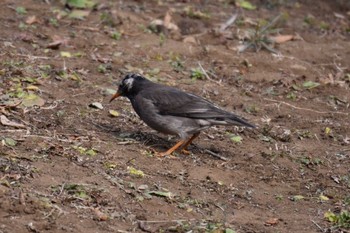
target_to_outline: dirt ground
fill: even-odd
[[[85,6],[81,9],[53,0],[2,0],[0,4],[0,116],[0,233],[45,232],[302,232],[348,232],[349,230],[324,216],[328,213],[339,214],[350,209],[350,7],[348,1],[251,0],[257,8],[249,10],[234,1],[125,1],[99,0],[92,10]],[[253,130],[236,127],[214,127],[202,133],[190,148],[191,155],[176,153],[173,158],[157,158],[152,151],[164,151],[176,143],[178,138],[159,134],[144,124],[134,112],[128,100],[120,98],[109,104],[110,98],[122,76],[129,72],[138,72],[157,82],[177,87],[204,97],[225,109],[236,113],[259,127]],[[253,42],[248,30],[258,31],[257,24],[265,25],[281,13],[275,28],[283,29],[278,34],[268,31],[266,36],[290,35],[294,37],[273,46],[276,53],[266,50],[260,41],[254,41],[263,48],[257,52],[251,47],[239,54],[238,50],[245,43]],[[233,14],[237,14],[237,20],[225,28],[219,29]],[[160,20],[160,26],[148,27],[154,19]],[[73,12],[85,18],[75,20]]]

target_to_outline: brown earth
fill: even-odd
[[[0,107],[2,118],[0,126],[0,232],[233,232],[300,232],[347,232],[326,220],[324,215],[328,210],[336,214],[350,209],[350,80],[349,5],[347,1],[250,1],[257,6],[256,10],[238,9],[233,1],[98,1],[98,5],[82,21],[59,15],[61,11],[71,11],[60,1],[22,0],[5,0],[0,2],[0,62]],[[203,132],[190,148],[191,155],[177,153],[174,158],[156,158],[152,150],[162,151],[172,146],[177,139],[158,134],[141,122],[126,99],[121,98],[108,104],[111,92],[126,72],[139,72],[153,80],[201,95],[228,110],[239,114],[258,126],[257,131],[233,127],[217,127]],[[283,35],[295,35],[293,40],[276,45],[277,55],[262,48],[258,53],[250,49],[238,54],[237,49],[247,30],[256,28],[255,23],[263,20],[270,21],[281,12],[283,16],[277,25]],[[153,19],[162,19],[171,8],[171,22],[178,26],[179,30],[169,30],[163,26],[158,27],[162,34],[152,33],[148,26]],[[210,78],[191,79],[191,69],[199,67],[199,62]],[[239,12],[236,22],[220,33],[219,28],[233,13]],[[104,109],[93,108],[89,105],[95,102],[103,103]],[[230,140],[232,135],[241,136],[241,143]],[[117,110],[120,116],[112,117],[108,110]],[[70,52],[70,58],[60,56],[62,52]],[[52,41],[60,45],[48,46]],[[22,125],[14,127],[14,122]]]

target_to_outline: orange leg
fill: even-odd
[[[196,133],[183,145],[185,146],[183,146],[181,151],[186,154],[189,154],[189,151],[186,150],[189,145],[191,144],[194,139],[198,137],[200,133],[198,133],[200,132]]]
[[[183,144],[185,143],[185,140],[182,140],[180,141],[168,150],[165,152],[157,154],[158,157],[162,157],[171,155],[171,153],[175,151],[177,149]]]

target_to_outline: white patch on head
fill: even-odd
[[[132,78],[129,78],[125,80],[124,79],[124,84],[127,88],[129,90],[132,88],[134,80],[134,78],[130,77]]]

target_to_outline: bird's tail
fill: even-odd
[[[229,114],[231,115],[229,116],[225,119],[227,123],[233,124],[234,125],[243,126],[251,128],[256,128],[256,126],[237,116],[233,114]]]

